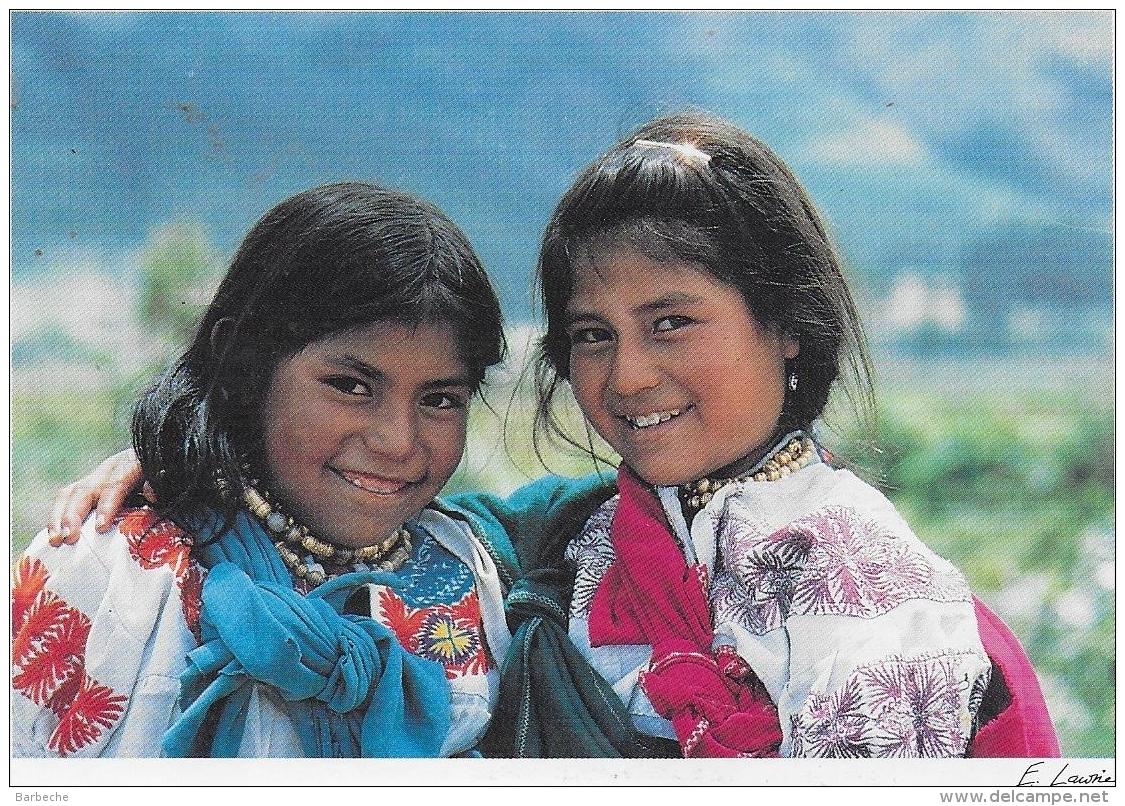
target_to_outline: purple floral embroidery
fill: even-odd
[[[711,588],[709,597],[713,623],[717,625],[727,623],[737,624],[752,632],[759,632],[758,625],[751,621],[753,611],[748,602],[748,594],[734,577],[724,570],[717,574]]]
[[[810,544],[806,536],[799,533],[777,532],[763,540],[759,539],[761,527],[734,518],[724,520],[720,527],[719,543],[723,548],[723,555],[732,575],[743,587],[746,593],[743,599],[746,614],[740,621],[753,633],[760,634],[780,627],[789,612],[798,583],[804,572]]]
[[[790,614],[841,615],[869,618],[886,613],[907,600],[923,598],[940,601],[968,601],[968,592],[960,573],[907,534],[899,534],[883,525],[863,519],[851,507],[833,506],[803,517],[769,534],[760,523],[730,516],[718,526],[718,543],[729,571],[748,592],[744,622],[757,635],[779,627]]]
[[[565,557],[576,565],[577,570],[570,611],[572,617],[587,618],[598,585],[615,558],[610,532],[611,525],[620,496],[614,496],[594,513],[579,534],[567,547]]]
[[[869,757],[876,727],[865,710],[859,682],[852,677],[831,696],[814,696],[803,710],[791,717],[793,743],[791,755],[799,757],[825,757],[856,758]]]
[[[971,682],[964,668],[974,666],[977,656],[972,653],[948,653],[910,658],[893,656],[877,663],[857,668],[841,687],[831,694],[813,694],[803,708],[790,718],[793,756],[826,757],[954,757],[964,755],[969,741],[974,694],[987,684],[988,671]]]

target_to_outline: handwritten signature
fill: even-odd
[[[1050,771],[1040,769],[1046,762],[1038,761],[1029,765],[1023,774],[1017,786],[1083,786],[1109,784],[1116,784],[1115,780],[1104,768],[1098,772],[1087,772],[1066,774],[1070,766],[1067,762],[1051,777],[1049,783],[1043,783],[1044,778]]]

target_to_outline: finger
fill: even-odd
[[[60,545],[57,541],[61,540],[62,518],[71,494],[73,485],[68,485],[59,490],[51,506],[47,520],[47,529],[52,545]]]
[[[83,523],[98,501],[94,487],[84,480],[72,485],[71,493],[63,510],[60,523],[60,533],[63,542],[69,544],[76,541],[80,530]]]
[[[97,504],[97,511],[95,524],[97,531],[104,532],[108,530],[114,518],[118,513],[124,501],[142,480],[142,472],[137,462],[133,461],[118,467],[115,471],[111,485],[103,490]]]

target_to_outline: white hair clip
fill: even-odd
[[[633,146],[643,146],[667,148],[678,152],[686,158],[700,160],[706,163],[710,162],[711,156],[693,145],[685,143],[677,143],[661,141],[654,141],[642,139],[634,140]]]

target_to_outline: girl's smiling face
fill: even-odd
[[[758,449],[774,435],[784,402],[785,360],[796,357],[800,346],[794,339],[755,321],[738,290],[711,277],[702,265],[678,261],[658,262],[632,250],[611,250],[578,271],[576,285],[566,310],[566,330],[570,343],[570,380],[577,402],[595,429],[640,477],[652,485],[681,485],[711,474]]]
[[[380,322],[318,340],[280,363],[272,379],[263,412],[269,489],[285,503],[288,511],[314,533],[342,545],[358,547],[381,540],[421,510],[438,493],[457,467],[464,450],[468,404],[476,385],[456,349],[457,333],[447,325],[410,325],[394,322]]]

